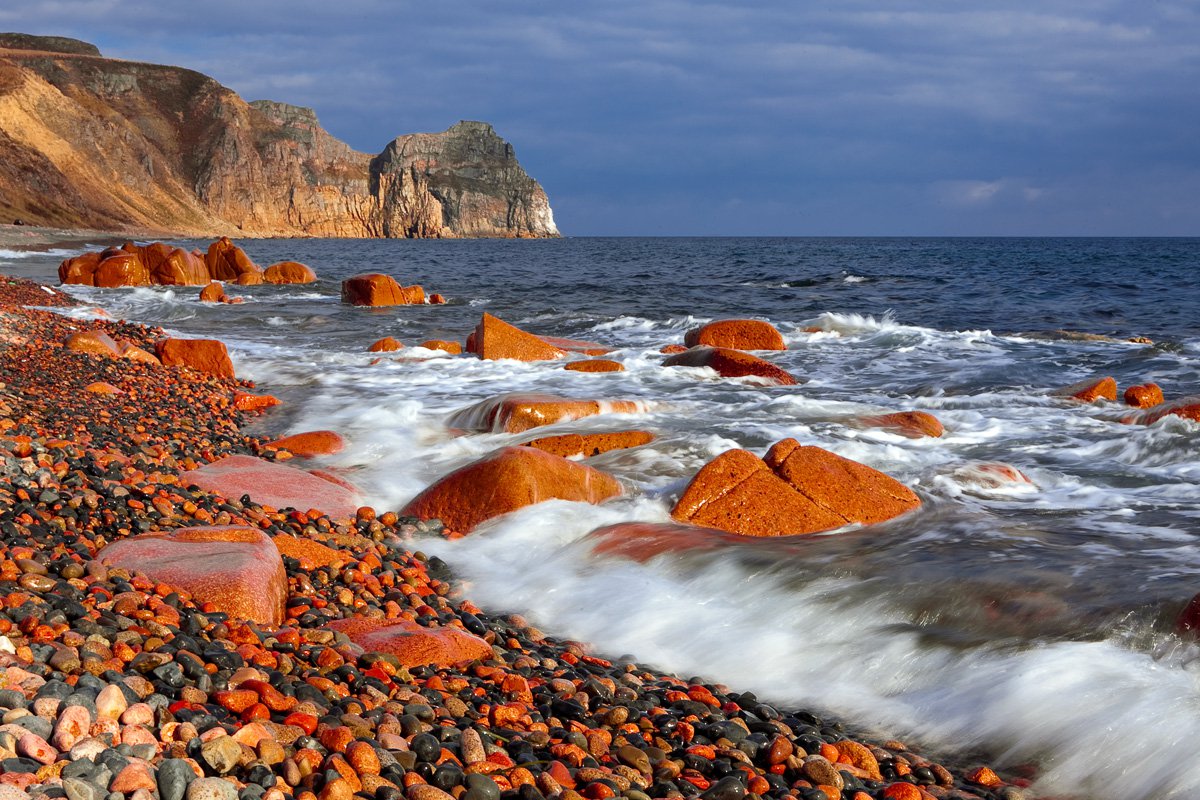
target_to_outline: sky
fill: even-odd
[[[184,66],[209,74],[250,100],[273,99],[314,108],[326,129],[358,150],[375,154],[399,134],[444,130],[462,118],[488,121],[513,145],[524,168],[544,185],[564,235],[1200,235],[1200,4],[1195,0],[886,0],[691,2],[672,0],[561,0],[554,2],[463,0],[23,0],[0,5],[0,30],[71,36],[95,43],[108,56]]]

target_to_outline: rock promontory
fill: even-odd
[[[0,32],[0,221],[186,236],[471,237],[558,237],[546,192],[519,166],[512,146],[484,122],[460,122],[442,133],[411,134],[397,138],[377,156],[357,151],[324,130],[312,109],[264,100],[249,103],[208,76],[184,68],[106,58],[92,45],[72,39]]]

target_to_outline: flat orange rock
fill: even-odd
[[[1162,403],[1132,416],[1131,421],[1137,424],[1149,425],[1167,416],[1177,416],[1194,421],[1200,422],[1200,395],[1193,395]]]
[[[217,340],[207,339],[163,339],[155,343],[156,354],[164,366],[182,366],[221,377],[235,378],[233,366],[224,343]]]
[[[966,465],[955,470],[953,474],[956,479],[962,483],[988,488],[999,488],[1007,485],[1032,484],[1031,480],[1015,466],[1001,462],[982,462]]]
[[[370,345],[367,352],[389,352],[396,351],[403,349],[404,345],[393,337],[388,336],[380,339]]]
[[[379,273],[369,273],[352,277],[343,281],[341,289],[342,302],[357,306],[391,306],[408,304],[409,300],[404,290],[396,280],[390,276]]]
[[[270,266],[263,272],[263,279],[266,283],[275,284],[305,284],[315,282],[317,277],[314,271],[306,265],[295,261],[283,261]]]
[[[345,449],[345,440],[334,431],[322,430],[303,432],[278,439],[268,443],[274,447],[287,450],[298,456],[308,457],[333,454]]]
[[[644,431],[626,431],[620,432],[585,434],[569,434],[539,438],[525,443],[524,446],[531,447],[565,458],[586,458],[613,450],[630,448],[646,444],[655,439],[654,434]]]
[[[677,344],[669,344],[662,347],[659,352],[666,355],[673,355],[686,352],[689,348],[683,345]]]
[[[1157,384],[1148,383],[1128,387],[1124,393],[1123,398],[1126,405],[1136,408],[1147,409],[1165,402],[1162,390]]]
[[[462,533],[467,533],[485,520],[534,504],[553,499],[597,503],[622,493],[620,483],[606,473],[530,447],[515,446],[498,450],[441,478],[406,505],[400,514],[425,519],[440,518],[447,528]]]
[[[728,319],[715,321],[695,329],[689,330],[685,335],[685,343],[688,347],[707,346],[744,350],[765,350],[780,351],[788,349],[780,332],[769,323],[757,320],[743,319]]]
[[[346,554],[317,542],[288,534],[280,534],[273,537],[272,541],[282,555],[299,560],[303,569],[312,569],[350,560]]]
[[[558,337],[544,336],[538,336],[542,341],[561,350],[593,356],[603,355],[612,352],[612,348],[597,342]]]
[[[243,455],[233,455],[218,460],[194,470],[181,473],[180,484],[185,487],[192,484],[230,499],[236,500],[247,494],[255,501],[279,509],[290,507],[302,511],[316,508],[337,519],[353,517],[361,503],[357,493],[293,467]]]
[[[421,344],[421,347],[431,350],[437,350],[456,355],[463,353],[463,347],[459,342],[447,340],[427,340]]]
[[[200,291],[199,298],[201,302],[212,303],[219,303],[226,299],[226,295],[222,284],[214,281],[208,284]]]
[[[447,421],[449,427],[473,431],[501,431],[519,433],[533,428],[605,413],[641,413],[645,407],[639,401],[577,399],[537,393],[510,393],[483,401],[453,414]]]
[[[488,360],[509,359],[524,361],[552,360],[562,358],[566,351],[548,343],[541,338],[511,325],[488,313],[484,313],[473,333],[469,336],[466,345],[466,350]]]
[[[121,342],[118,346],[121,357],[129,360],[141,362],[157,366],[162,366],[161,361],[155,356],[142,349],[127,342]]]
[[[1113,377],[1101,377],[1088,379],[1051,392],[1052,396],[1063,397],[1089,403],[1099,400],[1115,401],[1117,396],[1117,383]]]
[[[599,373],[618,372],[625,371],[625,367],[620,363],[615,361],[604,359],[595,359],[591,360],[577,361],[570,362],[564,365],[565,369],[573,371],[593,373]]]
[[[67,340],[65,344],[66,349],[76,352],[112,357],[119,357],[120,353],[117,343],[106,332],[99,330],[85,330],[72,334]]]
[[[153,283],[159,285],[186,286],[204,285],[210,281],[208,267],[203,259],[183,249],[156,242],[141,249],[141,257],[147,268]]]
[[[243,411],[253,411],[275,406],[281,403],[279,399],[269,395],[256,395],[244,392],[239,390],[234,392],[232,400],[235,409]]]
[[[776,365],[743,351],[727,348],[705,347],[692,348],[667,358],[663,361],[663,366],[707,367],[712,369],[722,377],[730,378],[747,377],[756,377],[763,378],[781,385],[794,385],[798,382],[791,374]]]
[[[595,553],[617,555],[641,562],[668,553],[688,552],[700,550],[714,550],[744,542],[747,537],[713,528],[677,523],[626,522],[595,529],[587,536],[597,541],[593,548]]]
[[[863,426],[871,427],[884,428],[909,438],[940,437],[944,434],[944,428],[938,419],[931,414],[919,411],[908,411],[879,415],[862,417],[858,420]]]
[[[410,620],[352,617],[330,622],[325,627],[345,634],[352,642],[368,651],[394,655],[404,667],[431,665],[451,667],[493,658],[494,653],[490,645],[482,639],[457,628],[450,627],[428,628]]]
[[[110,544],[99,551],[96,558],[106,564],[146,574],[155,580],[189,592],[200,602],[213,604],[217,609],[233,617],[275,627],[283,622],[288,582],[279,551],[269,536],[254,528],[235,526],[212,526],[181,529],[165,533],[136,535]]]
[[[804,447],[788,438],[774,445],[763,460],[744,450],[727,451],[699,470],[671,513],[676,520],[751,536],[771,536],[816,533],[853,523],[871,524],[892,518],[921,505],[916,494],[885,474],[817,447]]]

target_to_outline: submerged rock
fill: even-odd
[[[771,324],[763,321],[747,319],[727,319],[715,321],[688,331],[685,335],[685,343],[688,347],[707,346],[743,350],[765,350],[780,351],[788,349],[780,332]]]

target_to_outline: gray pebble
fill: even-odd
[[[89,782],[78,778],[72,777],[63,779],[63,788],[69,800],[98,800],[101,790]]]
[[[161,800],[182,800],[188,786],[195,778],[195,773],[187,762],[181,759],[166,759],[158,766],[157,775],[157,781]]]

